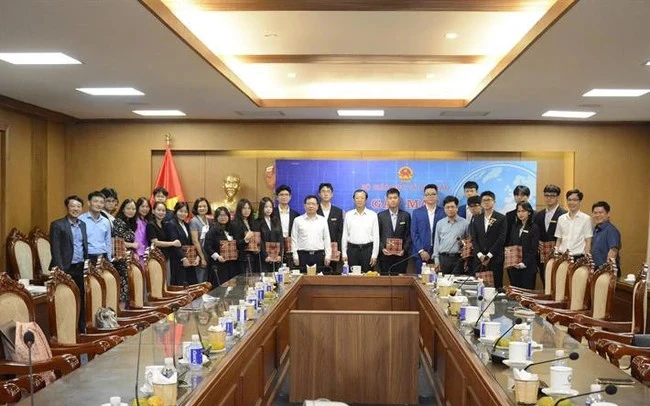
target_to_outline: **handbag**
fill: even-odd
[[[520,245],[513,245],[504,247],[504,258],[505,256],[504,265],[505,268],[510,268],[514,267],[519,264],[522,263],[523,259],[522,246]]]
[[[100,307],[97,311],[95,315],[95,326],[99,329],[114,329],[120,327],[115,312],[112,308],[108,308]]]
[[[485,265],[480,265],[475,275],[476,279],[482,279],[484,284],[484,286],[490,287],[494,287],[494,276],[492,271]]]

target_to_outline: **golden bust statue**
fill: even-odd
[[[225,199],[211,203],[211,207],[213,212],[219,207],[222,206],[226,207],[231,213],[234,213],[239,199],[237,195],[240,189],[241,184],[240,183],[241,181],[239,175],[233,174],[229,174],[224,178],[222,183],[222,187],[225,193]]]

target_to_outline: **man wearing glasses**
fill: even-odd
[[[559,197],[561,190],[559,186],[553,184],[549,184],[545,186],[543,191],[546,208],[535,214],[534,221],[540,231],[540,242],[543,246],[544,244],[554,246],[556,239],[555,234],[558,220],[560,216],[566,213],[566,210],[559,206]],[[539,272],[542,283],[545,287],[545,274],[544,270],[546,255],[544,257],[538,256]]]
[[[413,255],[418,254],[416,264],[416,272],[420,274],[423,263],[431,262],[433,249],[433,237],[437,222],[446,217],[444,209],[438,206],[438,187],[434,184],[427,184],[424,188],[424,205],[414,210],[412,213],[411,234],[413,246]]]
[[[558,219],[557,228],[555,234],[556,240],[556,249],[562,253],[568,251],[576,260],[591,252],[591,242],[593,234],[592,228],[591,217],[585,213],[580,211],[580,206],[584,196],[582,192],[577,189],[571,189],[566,194],[568,213],[561,215]]]
[[[506,241],[506,230],[507,228],[506,219],[504,215],[494,210],[495,202],[495,194],[490,191],[484,191],[481,195],[481,205],[483,209],[483,213],[475,218],[471,225],[470,230],[477,260],[477,269],[473,270],[476,272],[481,265],[487,267],[487,270],[492,271],[494,278],[494,283],[496,288],[501,288],[503,283],[504,245]]]

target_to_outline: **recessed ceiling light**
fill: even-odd
[[[126,87],[124,88],[77,88],[76,90],[90,95],[99,96],[141,96],[145,94],[138,90],[131,87]]]
[[[338,116],[343,117],[384,117],[384,110],[337,110]]]
[[[588,111],[564,111],[550,110],[541,115],[544,117],[567,118],[588,118],[596,114],[596,112]]]
[[[133,110],[133,113],[143,116],[162,116],[166,117],[179,116],[185,116],[187,115],[183,112],[179,110]]]
[[[64,54],[59,52],[37,53],[21,52],[23,53],[0,53],[0,60],[17,65],[54,65],[77,64],[81,64],[81,62]]]
[[[454,32],[450,32],[445,34],[445,38],[450,40],[454,40],[454,39],[458,38],[458,34]]]
[[[644,65],[649,66],[650,66],[650,60],[649,60],[645,62]]]
[[[650,89],[601,89],[595,88],[583,94],[583,97],[638,97],[646,94],[650,92]]]
[[[297,74],[295,72],[291,72],[287,74],[288,78],[292,78],[290,79],[296,78]]]

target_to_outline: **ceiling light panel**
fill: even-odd
[[[650,89],[619,89],[611,88],[607,89],[603,88],[595,88],[583,94],[583,97],[639,97],[644,95],[650,93]]]
[[[57,52],[32,53],[26,52],[20,52],[18,53],[0,53],[0,60],[16,65],[62,65],[81,64],[81,62],[63,53]]]
[[[77,88],[76,90],[80,92],[95,96],[140,96],[144,95],[144,93],[134,88],[130,87],[122,87],[110,88]]]
[[[187,115],[179,110],[133,110],[133,114],[134,113],[141,116],[154,117],[182,117]]]
[[[594,116],[597,112],[589,111],[570,111],[554,110],[550,110],[542,114],[543,117],[556,118],[576,118],[585,119]]]
[[[343,117],[384,117],[384,110],[337,110],[338,116]]]

